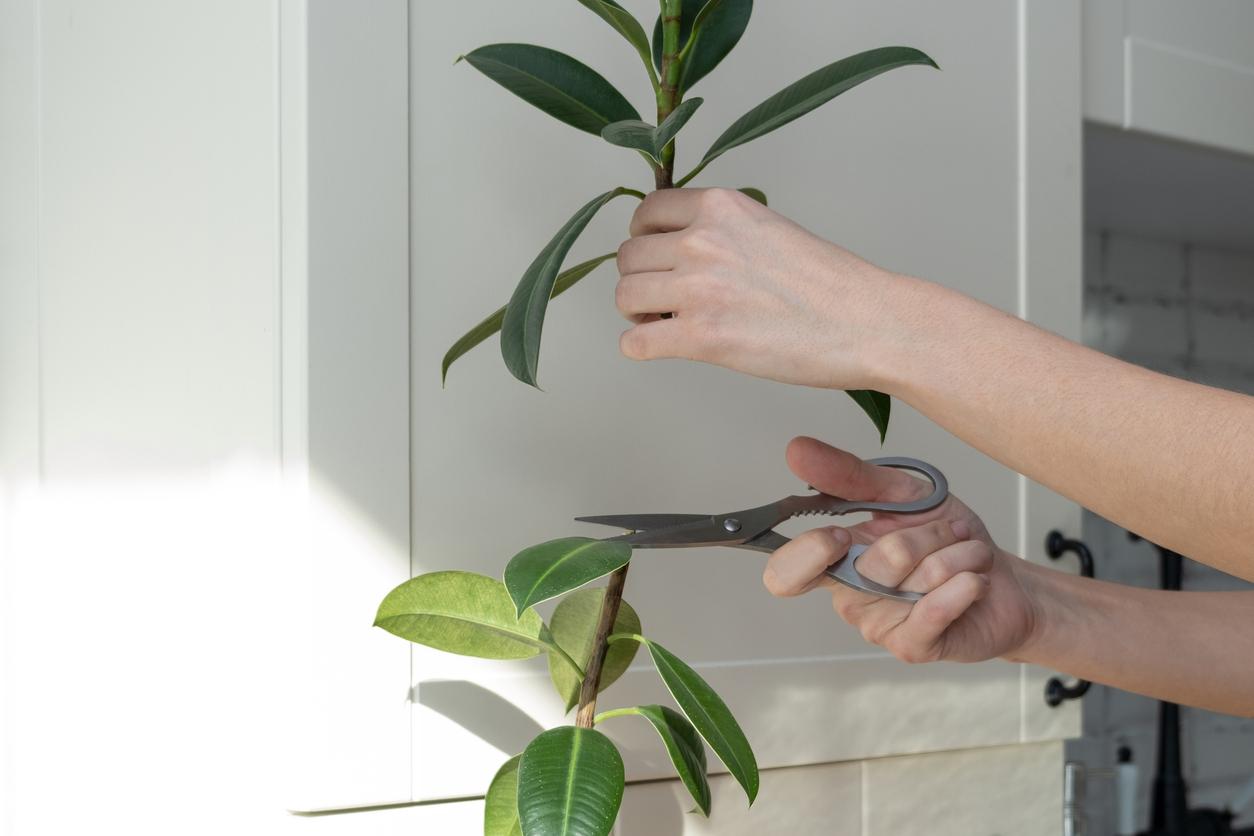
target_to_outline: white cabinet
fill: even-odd
[[[1168,0],[1084,0],[1084,112],[1088,119],[1233,151],[1254,154],[1254,5],[1240,0],[1198,0],[1184,4]]]

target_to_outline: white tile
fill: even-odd
[[[680,782],[670,781],[628,786],[616,833],[620,836],[758,836],[762,834],[788,834],[792,836],[859,836],[861,832],[861,765],[857,763],[840,763],[808,767],[769,770],[762,773],[760,791],[753,807],[748,807],[743,791],[728,775],[711,778],[712,807],[710,819],[693,810],[694,804]]]
[[[899,836],[903,834],[926,833],[930,836],[1057,836],[1061,829],[1063,746],[1058,742],[903,757],[866,761],[864,836]]]

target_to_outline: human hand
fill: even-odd
[[[925,300],[931,284],[892,274],[817,236],[739,192],[725,189],[676,189],[653,192],[639,205],[630,224],[630,237],[618,250],[617,307],[635,326],[623,334],[620,345],[625,356],[639,360],[669,357],[699,360],[758,376],[801,385],[847,389],[886,388],[875,367],[889,363],[889,347],[912,341],[912,316],[935,307]]]
[[[772,594],[788,598],[820,587],[830,590],[835,610],[870,642],[883,647],[909,663],[944,660],[968,662],[1013,655],[1029,641],[1038,619],[1019,572],[1023,562],[997,547],[980,518],[951,493],[939,507],[919,514],[876,513],[871,520],[851,527],[829,526],[807,531],[770,556],[763,581]],[[822,492],[851,499],[897,502],[920,499],[931,487],[897,469],[869,465],[853,455],[809,438],[796,438],[788,445],[787,462],[795,474]],[[860,573],[879,583],[925,594],[913,604],[860,592],[842,585],[822,574],[826,568],[844,556],[853,543],[872,544],[857,563]]]

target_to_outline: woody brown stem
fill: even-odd
[[[596,703],[602,670],[608,647],[607,637],[612,633],[621,604],[626,577],[630,563],[611,573],[604,595],[600,614],[594,637],[592,654],[587,664],[586,671],[581,687],[575,726],[582,728],[592,728],[594,724],[593,719],[596,713]]]

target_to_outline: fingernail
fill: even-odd
[[[971,533],[969,521],[964,520],[951,521],[951,528],[955,537],[959,540],[965,540],[969,538]]]

